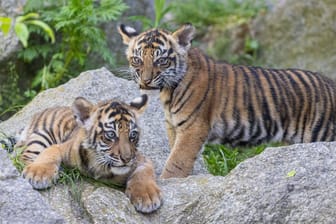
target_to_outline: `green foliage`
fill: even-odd
[[[9,33],[12,21],[12,19],[8,17],[0,17],[0,28],[1,32],[3,32],[6,36]]]
[[[42,29],[50,38],[52,43],[56,42],[55,41],[55,38],[53,30],[49,27],[50,26],[37,18],[39,18],[39,14],[35,13],[29,13],[27,14],[22,16],[18,16],[15,20],[14,28],[16,35],[19,39],[23,46],[26,47],[28,46],[28,40],[30,33],[30,32],[27,25],[33,25],[38,27]],[[9,33],[11,27],[12,19],[7,17],[0,17],[0,28],[2,32],[6,35]]]
[[[8,64],[6,65],[8,69],[8,73],[6,77],[3,77],[3,80],[0,80],[0,118],[3,119],[7,119],[9,115],[10,114],[17,111],[22,108],[24,103],[25,103],[25,99],[22,95],[19,86],[18,88],[19,80],[19,76],[16,70],[15,69],[15,64],[12,62],[8,62]]]
[[[36,11],[40,14],[42,19],[49,24],[55,29],[57,41],[54,46],[43,42],[43,40],[39,39],[30,43],[28,48],[21,51],[19,55],[24,61],[32,63],[37,61],[42,62],[40,68],[35,77],[32,84],[33,87],[41,86],[41,90],[56,86],[72,77],[76,76],[80,72],[91,68],[95,65],[89,63],[93,58],[100,57],[109,65],[113,65],[113,57],[107,46],[105,35],[100,26],[102,23],[117,19],[118,17],[127,7],[121,0],[102,0],[97,3],[93,0],[78,0],[50,1],[29,0],[25,8],[26,12]],[[31,32],[38,32],[36,29]]]
[[[214,175],[219,175],[224,176],[226,175],[241,162],[248,158],[252,157],[261,153],[267,147],[273,147],[280,146],[280,143],[275,143],[271,144],[263,144],[258,146],[247,148],[248,147],[233,148],[223,145],[214,145],[210,144],[206,145],[203,153],[203,157],[205,161],[208,171]]]
[[[197,38],[200,39],[204,38],[207,41],[200,40],[203,46],[207,44],[207,53],[211,56],[218,60],[223,60],[231,63],[248,64],[257,64],[257,55],[259,48],[258,42],[252,38],[248,27],[249,21],[261,11],[266,9],[266,5],[264,0],[247,0],[243,1],[237,0],[215,0],[193,1],[194,0],[179,1],[175,0],[173,3],[172,12],[174,20],[177,24],[191,22],[197,29]],[[233,35],[239,30],[240,34],[237,36]]]
[[[221,25],[226,27],[243,23],[247,21],[252,17],[256,15],[259,10],[265,6],[264,1],[262,0],[247,0],[243,1],[233,0],[208,0],[200,1],[188,0],[182,1],[175,0],[173,3],[173,8],[172,12],[174,16],[174,21],[178,23],[183,23],[190,22],[199,29],[206,29],[210,25]]]
[[[170,12],[172,8],[170,4],[169,3],[166,7],[166,0],[154,0],[154,9],[155,17],[154,22],[152,19],[142,15],[133,16],[129,17],[132,21],[138,21],[142,22],[142,26],[143,30],[151,29],[152,28],[164,27],[167,25],[162,23],[162,21],[165,15]]]
[[[57,183],[60,183],[69,186],[69,190],[70,194],[75,201],[79,203],[80,201],[82,190],[83,177],[80,172],[78,168],[70,168],[62,167]]]
[[[45,33],[50,38],[52,43],[56,42],[55,41],[55,36],[53,30],[49,27],[50,26],[37,18],[39,18],[39,14],[30,12],[32,13],[26,13],[28,14],[22,16],[18,16],[15,21],[14,29],[17,36],[21,42],[24,47],[28,47],[28,40],[30,33],[27,25],[33,25],[38,27],[42,29]]]
[[[9,156],[13,164],[20,173],[22,172],[25,166],[21,159],[20,158],[20,157],[23,152],[25,148],[23,147],[15,147],[13,152]]]

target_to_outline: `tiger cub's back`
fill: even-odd
[[[26,146],[21,156],[22,161],[26,164],[29,164],[34,161],[37,156],[46,148],[54,144],[58,144],[63,142],[67,140],[77,125],[72,109],[69,107],[55,107],[49,108],[41,112],[34,115],[30,123],[26,127],[23,131],[17,144],[17,146]]]
[[[216,137],[216,130],[221,129],[222,143],[229,143],[234,145],[241,144],[255,144],[272,141],[285,141],[291,143],[325,141],[332,141],[336,140],[336,86],[334,81],[313,72],[295,69],[269,69],[254,67],[225,64],[216,64],[224,73],[213,73],[216,80],[215,87],[220,94],[216,95],[216,105],[217,117],[221,118],[213,121],[213,127],[220,123],[222,127],[212,128],[213,131],[211,137]]]

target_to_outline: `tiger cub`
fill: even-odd
[[[159,89],[161,101],[164,107],[166,123],[171,152],[161,175],[162,178],[179,177],[186,177],[191,173],[195,160],[203,145],[206,141],[234,145],[254,145],[266,142],[280,142],[294,143],[336,140],[336,89],[335,82],[314,72],[295,69],[269,69],[217,62],[204,54],[198,49],[190,47],[195,31],[194,27],[189,23],[172,33],[158,29],[152,29],[139,34],[135,29],[121,24],[118,29],[123,41],[127,45],[126,56],[129,61],[131,74],[141,89]]]
[[[21,159],[26,165],[23,171],[23,175],[35,189],[44,189],[50,187],[57,179],[61,163],[69,167],[77,167],[82,173],[95,179],[116,184],[126,185],[126,193],[137,210],[144,213],[149,213],[159,208],[161,204],[160,190],[156,182],[152,162],[137,151],[137,144],[139,140],[139,128],[137,124],[137,118],[143,111],[147,103],[147,95],[143,95],[129,104],[114,100],[100,102],[95,105],[81,97],[75,99],[72,107],[56,107],[47,109],[40,113],[34,115],[31,122],[24,130],[21,137],[21,141],[17,143],[17,147],[25,147]]]

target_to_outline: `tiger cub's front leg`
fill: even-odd
[[[169,144],[170,149],[172,149],[174,146],[176,138],[176,132],[174,127],[170,122],[166,120],[166,127],[167,133]]]
[[[176,129],[176,136],[174,145],[167,160],[160,178],[166,179],[165,178],[177,177],[181,178],[190,175],[193,169],[194,163],[200,150],[208,135],[208,125],[195,122],[195,123],[186,129]]]
[[[38,156],[33,162],[26,166],[22,173],[24,178],[28,180],[31,185],[36,189],[44,189],[50,187],[58,178],[58,174],[60,165],[62,161],[62,150],[59,145],[52,145],[40,153]]]
[[[128,179],[125,193],[129,197],[131,202],[135,207],[139,211],[145,213],[149,213],[154,211],[160,207],[162,199],[160,189],[157,184],[155,178],[154,169],[151,161],[147,159],[142,156],[139,156],[139,161],[137,167]]]

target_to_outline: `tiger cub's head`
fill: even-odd
[[[113,173],[117,175],[122,175],[128,173],[136,161],[136,154],[140,131],[136,121],[138,117],[144,110],[147,104],[148,99],[147,95],[143,95],[135,99],[129,104],[115,100],[111,100],[99,103],[94,105],[84,98],[80,97],[75,100],[72,107],[78,125],[86,129],[87,133],[87,138],[81,146],[87,149],[95,150],[96,161],[98,166],[112,170]]]
[[[187,24],[172,33],[164,30],[156,29],[152,29],[139,34],[134,28],[124,25],[120,25],[118,28],[124,43],[129,46],[126,51],[126,55],[129,62],[131,71],[133,78],[142,89],[152,89],[175,88],[183,77],[187,68],[187,57],[195,31],[195,29],[191,24]]]

